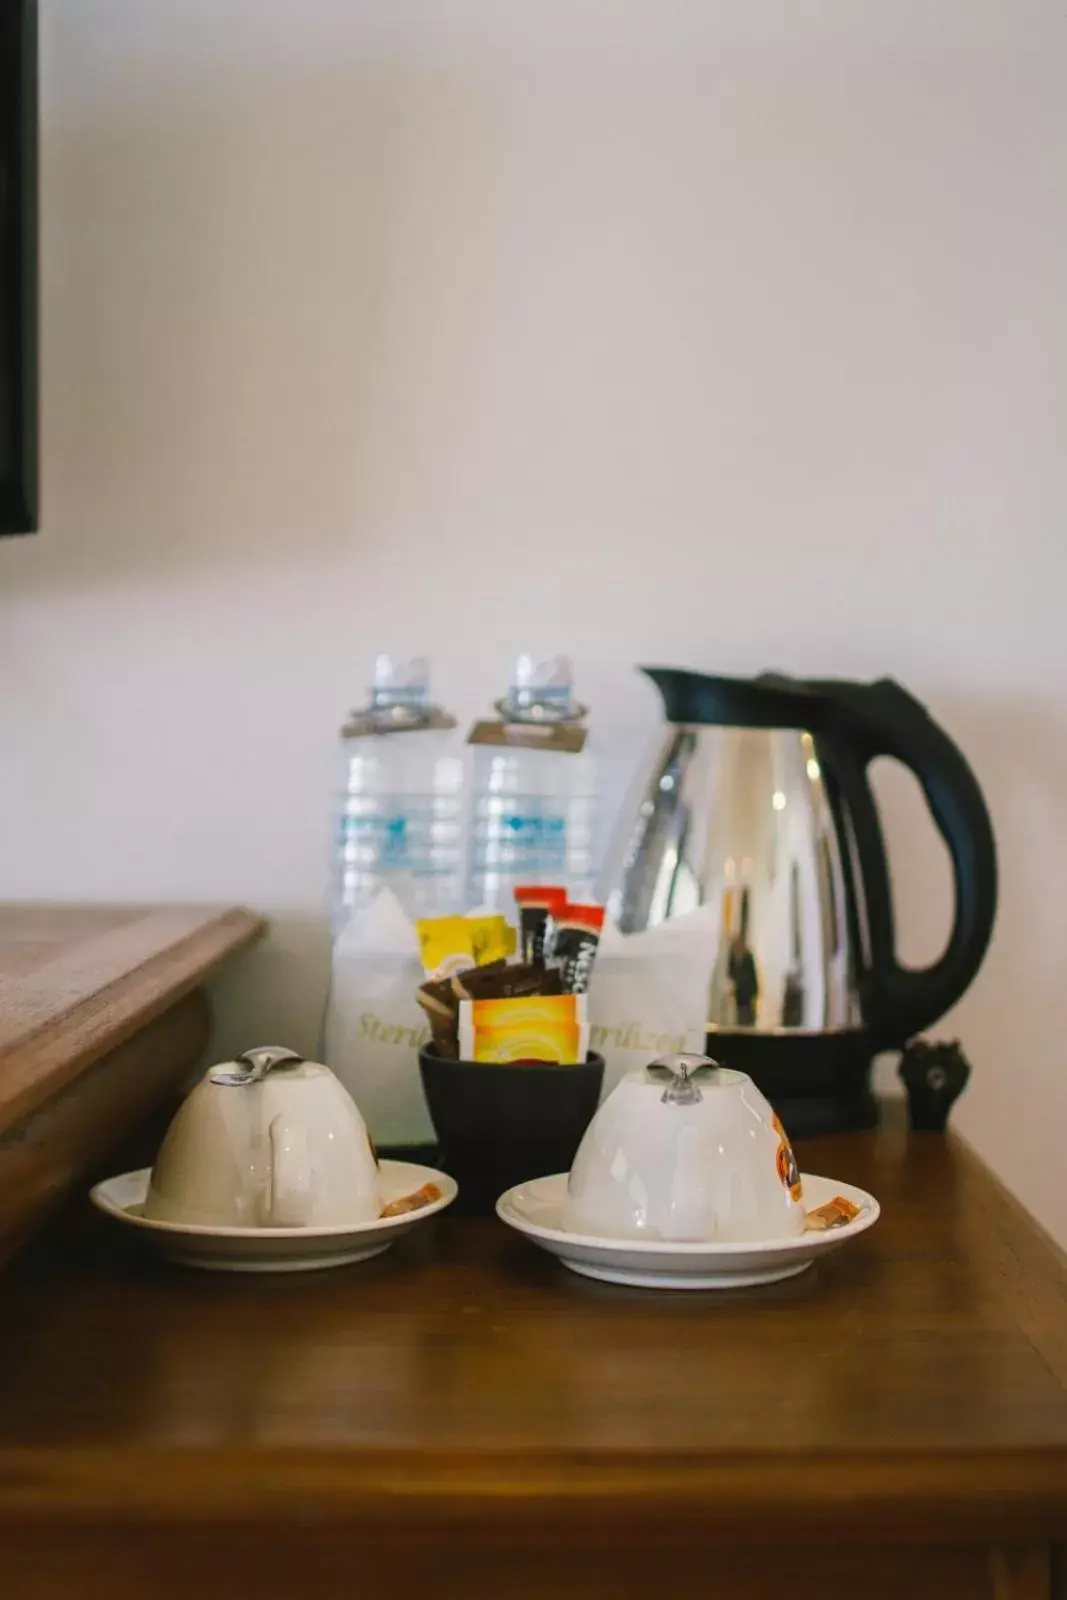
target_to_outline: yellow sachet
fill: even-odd
[[[480,966],[506,960],[516,951],[516,932],[502,915],[496,914],[484,916],[473,916],[465,919],[470,925],[472,946],[476,964]]]
[[[585,995],[535,995],[507,999],[462,1001],[460,1005],[460,1054],[462,1059],[483,1062],[510,1063],[533,1061],[572,1065],[585,1061],[588,1045],[587,1001]]]
[[[472,934],[473,920],[461,916],[420,919],[415,925],[419,939],[422,964],[427,977],[431,979],[448,977],[477,965]]]
[[[516,932],[500,914],[479,916],[463,916],[457,915],[421,919],[416,924],[422,964],[427,977],[431,979],[448,977],[471,968],[505,960],[514,953],[516,946]]]

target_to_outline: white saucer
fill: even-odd
[[[360,1262],[379,1254],[425,1220],[445,1209],[459,1193],[454,1179],[434,1169],[405,1162],[381,1160],[381,1189],[385,1203],[415,1192],[429,1182],[441,1189],[442,1198],[420,1209],[389,1218],[354,1225],[297,1229],[275,1228],[215,1228],[150,1220],[141,1215],[151,1173],[147,1168],[110,1178],[92,1188],[90,1199],[107,1216],[138,1231],[165,1256],[188,1265],[222,1271],[269,1272],[310,1270]]]
[[[651,1239],[617,1239],[570,1233],[561,1226],[568,1175],[560,1174],[533,1180],[512,1188],[500,1197],[495,1208],[501,1220],[562,1261],[571,1271],[593,1279],[635,1287],[665,1289],[725,1289],[767,1284],[798,1275],[809,1267],[816,1257],[841,1247],[876,1222],[880,1211],[877,1201],[867,1192],[836,1180],[803,1174],[804,1204],[809,1210],[842,1195],[861,1209],[853,1222],[835,1229],[752,1243],[675,1243]]]

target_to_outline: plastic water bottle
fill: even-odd
[[[501,717],[476,723],[472,729],[466,899],[467,908],[486,907],[513,915],[513,888],[520,884],[553,884],[565,887],[573,901],[589,901],[595,897],[597,795],[595,761],[587,746],[586,708],[573,700],[571,660],[561,656],[540,664],[527,654],[517,657],[507,697],[496,705]]]
[[[464,886],[464,761],[455,718],[431,702],[427,660],[400,661],[383,654],[374,658],[369,705],[352,712],[340,733],[340,774],[333,881],[333,922],[336,935],[355,911],[370,903],[383,887],[391,889],[410,918],[461,911]]]

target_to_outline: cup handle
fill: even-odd
[[[306,1130],[302,1125],[279,1113],[269,1123],[271,1163],[267,1225],[273,1227],[304,1227],[310,1220],[312,1201],[312,1177]]]

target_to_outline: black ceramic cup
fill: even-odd
[[[466,1210],[486,1210],[505,1189],[532,1178],[567,1171],[599,1102],[605,1065],[603,1057],[591,1051],[584,1064],[564,1065],[537,1062],[500,1064],[446,1059],[429,1044],[420,1051],[420,1068],[427,1105],[439,1140],[439,1165],[459,1182]]]

